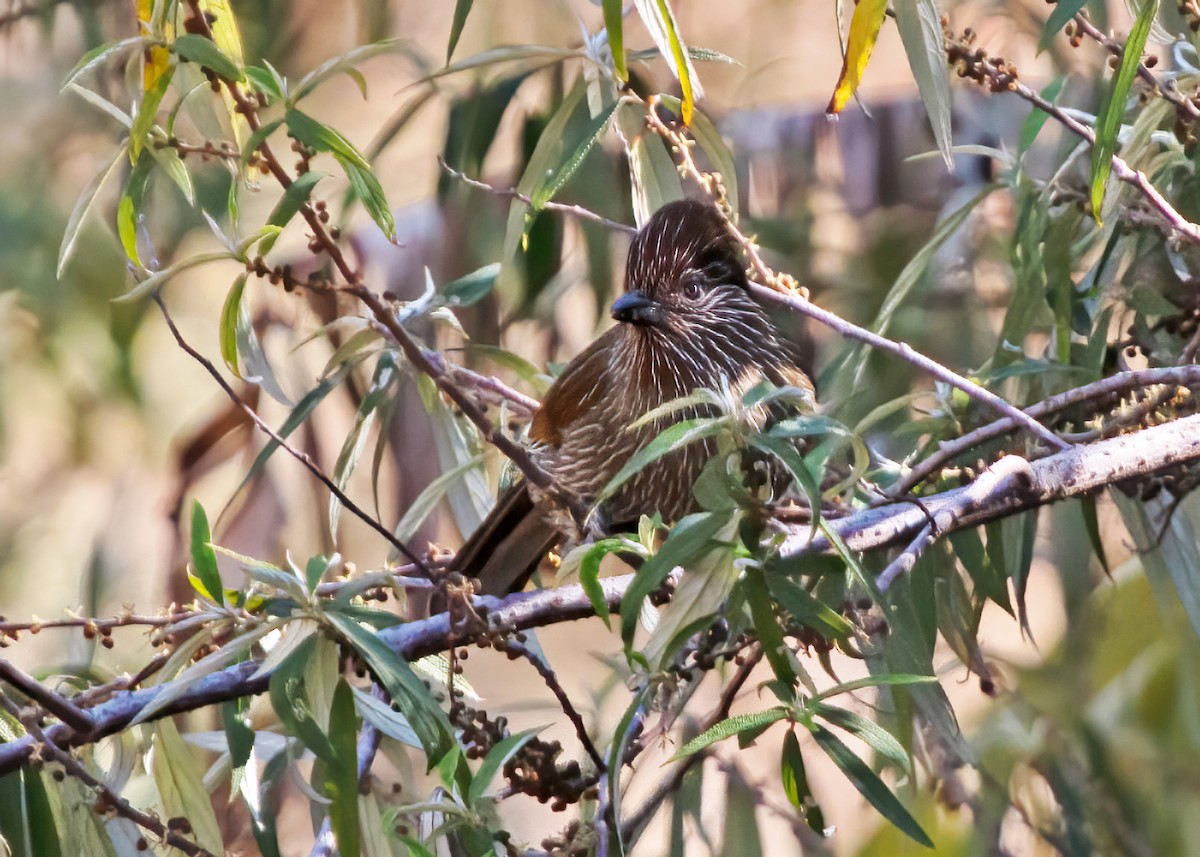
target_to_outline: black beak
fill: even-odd
[[[662,305],[639,290],[633,290],[623,294],[613,303],[611,311],[612,317],[619,322],[631,323],[636,325],[655,326],[661,325],[664,320],[664,311]]]

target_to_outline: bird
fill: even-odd
[[[677,413],[632,427],[644,414],[703,388],[713,390],[725,385],[740,393],[763,381],[814,393],[801,347],[782,335],[766,311],[751,296],[740,247],[724,214],[709,202],[687,199],[668,203],[654,213],[632,239],[626,263],[624,291],[611,306],[612,326],[566,366],[534,413],[529,429],[530,455],[560,490],[591,504],[630,457],[681,415]],[[572,535],[569,517],[522,480],[503,491],[494,508],[457,553],[456,570],[480,582],[479,594],[501,596],[521,589],[548,553]],[[697,477],[716,450],[713,440],[694,442],[651,463],[626,482],[602,505],[602,531],[629,531],[643,515],[659,513],[665,522],[675,521],[696,508],[692,490]]]

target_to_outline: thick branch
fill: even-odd
[[[1106,486],[1200,460],[1200,414],[1147,429],[1081,446],[1030,463],[1011,455],[971,485],[922,499],[921,508],[907,501],[870,509],[828,523],[855,552],[868,552],[910,543],[932,519],[938,524],[939,536],[1062,499],[1086,496]],[[520,630],[594,616],[590,600],[579,585],[511,595],[503,599],[479,598],[478,603],[487,607],[490,627]],[[260,665],[250,660],[201,679],[157,714],[162,716],[196,709],[229,699],[265,692],[270,675],[255,675]],[[119,732],[161,691],[161,686],[116,694],[111,700],[88,710],[95,726],[90,736],[82,737],[60,723],[47,729],[45,734],[60,747],[83,744]],[[380,631],[379,638],[402,658],[410,660],[472,642],[464,639],[445,613]],[[824,535],[809,541],[807,525],[789,534],[780,551],[786,557],[832,550]],[[0,746],[0,775],[24,765],[35,751],[35,741],[26,737]],[[609,609],[619,610],[621,598],[633,579],[633,574],[600,580]]]

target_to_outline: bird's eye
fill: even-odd
[[[688,300],[696,300],[700,298],[704,290],[703,284],[699,278],[695,277],[689,277],[682,285],[682,293]]]

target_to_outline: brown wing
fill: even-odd
[[[609,366],[608,353],[613,344],[612,339],[617,333],[614,329],[600,337],[587,349],[572,360],[551,388],[533,418],[530,431],[533,440],[557,446],[562,440],[562,432],[573,422],[602,400],[606,393],[606,378]]]

